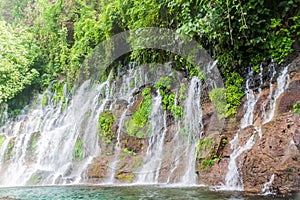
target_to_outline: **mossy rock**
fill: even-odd
[[[14,155],[14,151],[13,151],[15,143],[15,138],[11,139],[7,148],[5,151],[4,156],[4,160],[5,162],[10,160],[13,155]]]
[[[35,175],[31,177],[27,183],[29,185],[36,185],[40,183],[42,178],[40,175]]]
[[[34,133],[31,136],[30,142],[27,148],[27,151],[29,151],[29,154],[26,155],[31,157],[28,158],[31,160],[32,160],[36,152],[37,144],[38,140],[40,136],[41,135],[39,131]]]
[[[211,166],[220,161],[221,159],[221,158],[217,156],[218,146],[218,140],[217,136],[213,135],[214,136],[206,137],[204,138],[199,141],[197,151],[197,159],[200,171],[209,171]]]
[[[122,182],[132,183],[134,179],[134,177],[135,177],[133,173],[129,172],[131,173],[127,172],[119,172],[117,176],[117,179],[121,181]]]
[[[153,102],[152,100],[151,89],[150,87],[146,87],[142,92],[142,99],[137,101],[134,105],[135,108],[131,110],[135,110],[135,111],[131,118],[127,121],[125,123],[127,134],[130,136],[136,136],[139,138],[143,138],[144,136],[148,131],[147,125],[151,114],[152,106]]]
[[[113,132],[113,124],[115,120],[115,118],[112,112],[113,111],[107,110],[103,112],[99,115],[98,124],[98,133],[99,135],[105,143],[110,144],[111,142],[115,137],[114,133]]]
[[[0,148],[1,148],[6,138],[6,136],[0,136]]]

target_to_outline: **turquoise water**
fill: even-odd
[[[8,197],[25,200],[69,200],[73,199],[104,200],[135,200],[139,199],[144,200],[156,200],[173,199],[171,200],[192,199],[214,200],[223,199],[233,200],[276,199],[296,199],[296,196],[287,198],[279,198],[260,196],[247,196],[242,193],[238,192],[213,191],[203,187],[179,188],[175,188],[155,186],[119,186],[121,187],[97,186],[44,186],[42,187],[22,187],[0,188],[0,199],[4,197]]]

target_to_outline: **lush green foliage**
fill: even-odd
[[[199,155],[199,152],[208,152],[208,154],[203,158],[199,158],[199,156],[198,157],[198,158],[201,162],[200,163],[200,169],[202,169],[203,170],[212,165],[216,162],[220,161],[222,159],[218,157],[217,158],[214,148],[214,143],[212,138],[204,138],[199,141],[197,150],[198,154]]]
[[[82,160],[83,158],[83,151],[82,153],[83,147],[83,143],[81,139],[82,138],[78,138],[75,145],[75,159],[78,160]]]
[[[113,132],[112,131],[113,124],[115,120],[115,119],[112,112],[109,110],[103,112],[99,115],[98,124],[98,132],[100,137],[104,139],[106,143],[111,143],[112,139],[114,139],[115,136]]]
[[[299,115],[300,113],[300,104],[298,102],[294,104],[293,107],[294,113],[295,115]]]
[[[134,156],[137,154],[133,151],[128,149],[129,148],[124,148],[123,152],[130,155]]]
[[[144,89],[142,93],[143,99],[144,100],[140,101],[136,111],[133,115],[131,119],[125,123],[127,131],[130,136],[134,136],[135,134],[138,138],[142,138],[144,136],[145,132],[145,130],[141,130],[144,128],[148,121],[151,113],[152,105],[153,101],[152,100],[151,89],[152,88],[148,87]]]
[[[244,91],[243,93],[242,86],[243,80],[240,75],[236,72],[232,72],[229,78],[228,76],[225,83],[227,87],[226,90],[226,99],[227,103],[226,108],[226,117],[231,116],[236,114],[236,109],[240,104],[240,100],[244,95]]]
[[[27,87],[34,84],[43,89],[49,85],[68,83],[69,88],[72,88],[77,77],[84,60],[99,43],[122,31],[146,27],[159,27],[170,28],[179,33],[187,35],[199,42],[205,48],[218,60],[218,65],[226,79],[231,79],[226,81],[227,116],[233,115],[243,95],[241,87],[243,81],[238,74],[245,67],[251,65],[256,68],[266,57],[271,57],[280,64],[284,62],[286,56],[293,51],[292,44],[300,35],[300,21],[299,0],[270,1],[270,0],[251,1],[244,2],[237,0],[192,1],[172,0],[113,0],[109,1],[83,0],[39,0],[35,1],[23,0],[2,0],[0,7],[0,17],[9,23],[1,23],[0,45],[1,49],[0,74],[0,102],[8,100],[13,98]],[[173,61],[175,69],[188,72],[189,77],[195,76],[204,77],[201,71],[201,66],[191,66],[188,61],[173,53],[152,49],[137,49],[120,59],[126,62],[130,59],[142,63],[153,63],[169,61]],[[182,111],[174,105],[170,105],[175,95],[167,94],[164,100],[164,106],[176,115]],[[58,100],[64,103],[64,99],[58,94]],[[57,87],[53,87],[54,92],[61,89]],[[135,38],[129,41],[134,43]]]
[[[209,93],[209,97],[212,102],[214,105],[219,118],[222,118],[226,116],[226,108],[227,104],[226,99],[225,93],[226,95],[226,89],[224,88],[215,88]]]
[[[7,100],[12,98],[23,90],[29,85],[31,85],[38,76],[39,73],[34,69],[32,67],[34,61],[38,55],[38,47],[34,43],[33,35],[25,29],[21,27],[15,28],[5,22],[0,21],[0,33],[1,31],[0,40],[0,103]]]
[[[175,117],[180,118],[182,115],[183,114],[183,110],[181,106],[177,105],[175,105],[175,102],[176,94],[171,92],[172,79],[170,77],[166,76],[167,77],[161,77],[158,82],[155,83],[154,87],[159,90],[159,92],[162,97],[163,109],[170,111]],[[185,91],[180,91],[183,92]]]

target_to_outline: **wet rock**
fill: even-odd
[[[300,129],[300,118],[296,117],[292,114],[287,113],[262,126],[263,137],[256,142],[251,150],[245,152],[240,159],[242,163],[241,171],[241,175],[243,179],[245,191],[260,193],[263,188],[265,183],[269,181],[269,180],[273,173],[275,176],[272,187],[277,194],[285,194],[299,189],[300,173],[299,175],[300,163],[300,153],[293,138],[299,138],[299,133],[294,130]]]
[[[112,160],[112,156],[99,156],[98,158],[94,159],[94,162],[88,166],[87,172],[87,176],[89,180],[89,181],[94,182],[100,182],[102,179],[102,181],[107,177],[107,173],[109,169],[108,169],[110,161]]]
[[[135,136],[130,136],[126,134],[123,134],[122,137],[122,142],[121,140],[122,145],[122,149],[127,148],[127,149],[136,153],[143,153],[146,149],[146,143],[144,138],[139,138]]]
[[[225,135],[220,135],[219,132],[212,132],[209,136],[205,137],[198,145],[197,164],[196,168],[198,176],[199,183],[207,185],[217,186],[225,184],[225,177],[227,172],[229,159],[229,155],[231,154],[231,150],[228,143],[228,137]],[[208,161],[210,163],[205,163]]]
[[[218,162],[211,166],[210,171],[209,173],[198,172],[199,183],[202,184],[213,186],[225,185],[225,177],[228,170],[228,168],[229,158],[221,158],[223,159],[219,162]]]
[[[300,79],[299,75],[295,74],[292,82],[290,82],[288,87],[284,93],[280,96],[277,102],[276,111],[276,115],[279,115],[286,112],[293,111],[293,106],[296,102],[300,102]]]

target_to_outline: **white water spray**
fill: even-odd
[[[263,123],[266,123],[272,120],[275,114],[275,111],[277,100],[280,96],[286,89],[288,86],[289,75],[288,72],[288,66],[286,66],[278,77],[277,80],[277,87],[275,92],[273,95],[273,85],[270,81],[270,94],[268,95],[268,99],[270,107],[268,112],[267,113],[265,108],[262,109],[264,110],[263,115]]]

